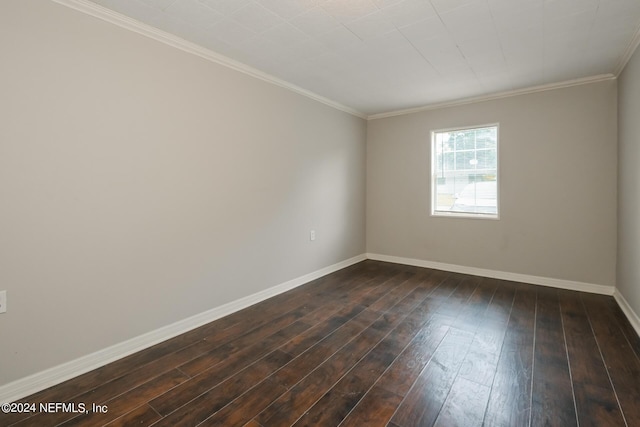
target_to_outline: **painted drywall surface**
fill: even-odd
[[[618,117],[619,131],[618,150],[618,245],[617,284],[618,290],[636,313],[640,316],[640,164],[640,48],[636,50],[618,79]]]
[[[279,88],[54,3],[37,0],[8,0],[0,2],[0,80],[2,87],[0,139],[0,287],[8,291],[8,313],[0,315],[0,385],[87,354],[365,252],[365,121]],[[310,243],[309,230],[316,229],[317,239]]]
[[[616,226],[616,81],[603,82],[424,112],[408,115],[369,121],[367,141],[367,252],[444,263],[611,286],[615,284]],[[435,129],[499,123],[500,220],[490,220],[430,217],[430,132]]]

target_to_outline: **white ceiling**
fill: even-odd
[[[636,44],[640,25],[640,0],[92,0],[93,2],[243,63],[367,115],[393,111],[616,72],[632,44]]]

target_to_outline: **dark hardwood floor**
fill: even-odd
[[[413,426],[640,426],[640,340],[612,297],[575,292],[372,261],[366,261],[330,275],[24,399],[23,403],[57,402],[106,405],[107,413],[76,414],[67,412],[0,415],[0,426],[95,426],[143,425],[166,426],[380,426],[406,427]]]

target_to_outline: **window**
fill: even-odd
[[[498,124],[479,127],[442,130],[432,132],[432,215],[486,218],[498,219]]]

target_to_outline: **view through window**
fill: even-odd
[[[488,125],[480,127],[445,130],[432,132],[432,215],[498,218],[498,125]]]

